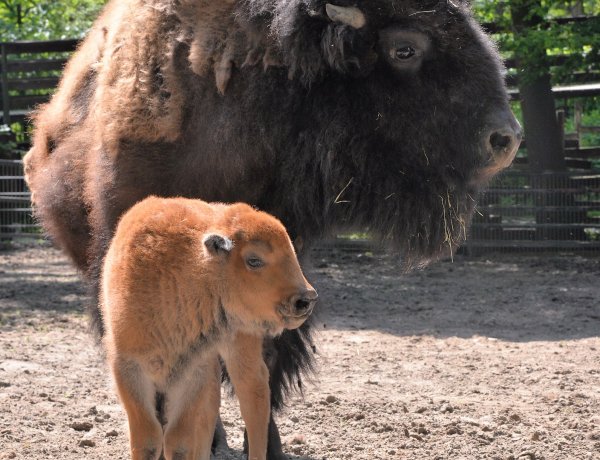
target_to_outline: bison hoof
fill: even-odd
[[[216,458],[220,458],[223,456],[218,454],[226,452],[230,449],[227,442],[226,433],[221,419],[219,415],[216,425],[211,448],[212,453]]]

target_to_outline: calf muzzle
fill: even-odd
[[[292,297],[289,302],[295,312],[299,316],[305,316],[309,315],[312,311],[317,300],[318,296],[317,292],[313,289],[309,289],[293,296]]]
[[[285,328],[289,329],[293,329],[298,327],[309,317],[313,310],[317,300],[318,296],[314,289],[304,289],[289,297],[279,308],[279,312],[285,324]]]

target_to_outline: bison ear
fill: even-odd
[[[233,241],[230,239],[224,236],[216,234],[208,234],[203,240],[203,242],[208,251],[212,255],[224,255],[229,254],[233,247]]]

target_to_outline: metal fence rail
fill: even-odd
[[[535,174],[524,171],[511,170],[496,178],[481,199],[466,246],[467,250],[497,249],[516,250],[548,250],[577,249],[600,250],[600,170],[590,170],[583,172],[572,172]]]
[[[39,238],[42,234],[41,230],[34,220],[32,214],[30,200],[30,193],[27,188],[23,176],[23,166],[22,161],[16,160],[0,160],[0,238],[5,239],[10,239],[18,237],[32,237]]]
[[[590,170],[583,172],[536,174],[511,169],[495,179],[481,199],[464,250],[468,253],[478,253],[490,251],[573,250],[600,251],[600,170]],[[30,202],[30,195],[23,178],[23,163],[17,160],[0,160],[0,238],[7,239],[18,237],[42,237],[42,231],[33,219]]]

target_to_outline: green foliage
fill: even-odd
[[[582,117],[581,118],[581,124],[584,126],[589,126],[600,127],[600,96],[595,97],[581,98],[580,100]],[[600,132],[585,132],[581,134],[580,145],[583,147],[600,146]],[[575,123],[573,117],[567,117],[565,125],[565,129],[567,132],[571,132],[575,131]],[[569,100],[566,105],[567,115],[575,114],[575,100]],[[592,160],[595,167],[600,169],[600,158]]]
[[[0,0],[0,41],[62,39],[82,37],[89,28],[105,2],[104,0],[62,0],[58,1],[48,0]]]
[[[518,77],[525,79],[534,79],[548,72],[550,67],[554,84],[571,83],[582,75],[600,71],[600,18],[595,18],[577,22],[561,23],[560,18],[579,16],[600,16],[600,3],[596,0],[567,1],[529,0],[474,0],[475,14],[481,22],[494,24],[498,31],[496,38],[505,57],[518,59]]]

